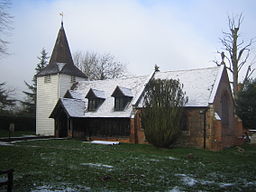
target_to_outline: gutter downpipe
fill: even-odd
[[[200,115],[203,115],[203,148],[206,149],[206,115],[207,109],[203,109],[205,110],[200,110]]]

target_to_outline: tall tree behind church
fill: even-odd
[[[223,46],[223,52],[217,52],[221,54],[222,61],[220,63],[216,61],[213,61],[218,65],[225,65],[226,67],[230,72],[232,76],[230,82],[232,85],[234,98],[237,99],[238,88],[239,84],[239,75],[241,74],[241,70],[245,67],[247,67],[247,68],[244,79],[242,80],[244,84],[250,77],[254,71],[252,67],[255,58],[250,60],[250,51],[251,51],[254,40],[252,39],[247,42],[243,40],[240,40],[240,34],[241,25],[243,21],[243,16],[241,13],[239,17],[228,17],[229,29],[227,32],[223,32],[223,36],[224,37],[220,38],[220,41]]]
[[[100,80],[118,78],[124,76],[126,72],[126,68],[125,65],[118,61],[113,55],[109,54],[100,54],[92,52],[87,51],[85,54],[81,52],[76,52],[73,56],[75,65],[90,79],[88,80]]]
[[[22,101],[23,106],[24,110],[25,113],[30,114],[34,116],[36,115],[36,99],[37,85],[37,81],[36,74],[40,72],[48,63],[48,58],[49,60],[48,54],[44,48],[43,48],[41,52],[41,56],[38,57],[39,61],[35,69],[36,73],[33,77],[32,82],[32,84],[30,84],[25,81],[24,81],[29,91],[23,91],[23,92],[26,96],[25,101]]]

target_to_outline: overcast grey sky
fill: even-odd
[[[110,53],[115,56],[121,62],[127,65],[128,71],[135,75],[148,74],[152,72],[155,64],[159,65],[161,71],[205,67],[209,67],[214,66],[213,60],[219,56],[215,53],[222,48],[218,38],[222,36],[222,31],[226,31],[228,26],[227,17],[234,15],[244,14],[244,21],[241,28],[241,36],[245,41],[256,36],[256,1],[252,0],[135,0],[23,0],[13,0],[10,12],[14,17],[13,30],[8,38],[10,42],[9,49],[10,55],[0,59],[1,70],[0,71],[0,82],[5,81],[10,88],[15,88],[17,95],[21,96],[24,89],[24,80],[30,82],[35,72],[35,68],[38,61],[37,56],[40,56],[40,52],[44,47],[50,55],[52,51],[60,25],[61,20],[59,13],[64,11],[64,26],[72,53],[79,51],[94,51],[100,53]],[[252,54],[255,54],[255,48]]]

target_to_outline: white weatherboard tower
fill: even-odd
[[[37,74],[37,92],[36,115],[36,134],[40,135],[51,136],[55,135],[54,126],[54,120],[49,118],[50,115],[59,98],[63,97],[67,90],[71,88],[72,84],[78,81],[85,80],[87,79],[85,75],[74,65],[67,39],[63,26],[63,22],[61,22],[61,27],[58,33],[57,39],[48,65]]]

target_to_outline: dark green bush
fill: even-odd
[[[183,108],[187,100],[183,91],[182,92],[183,85],[177,80],[169,79],[171,80],[162,80],[158,79],[156,80],[151,80],[146,87],[144,97],[144,109],[142,112],[142,126],[144,129],[145,136],[148,142],[158,147],[169,147],[174,144],[176,140],[180,134],[181,126],[181,120],[183,112]]]

